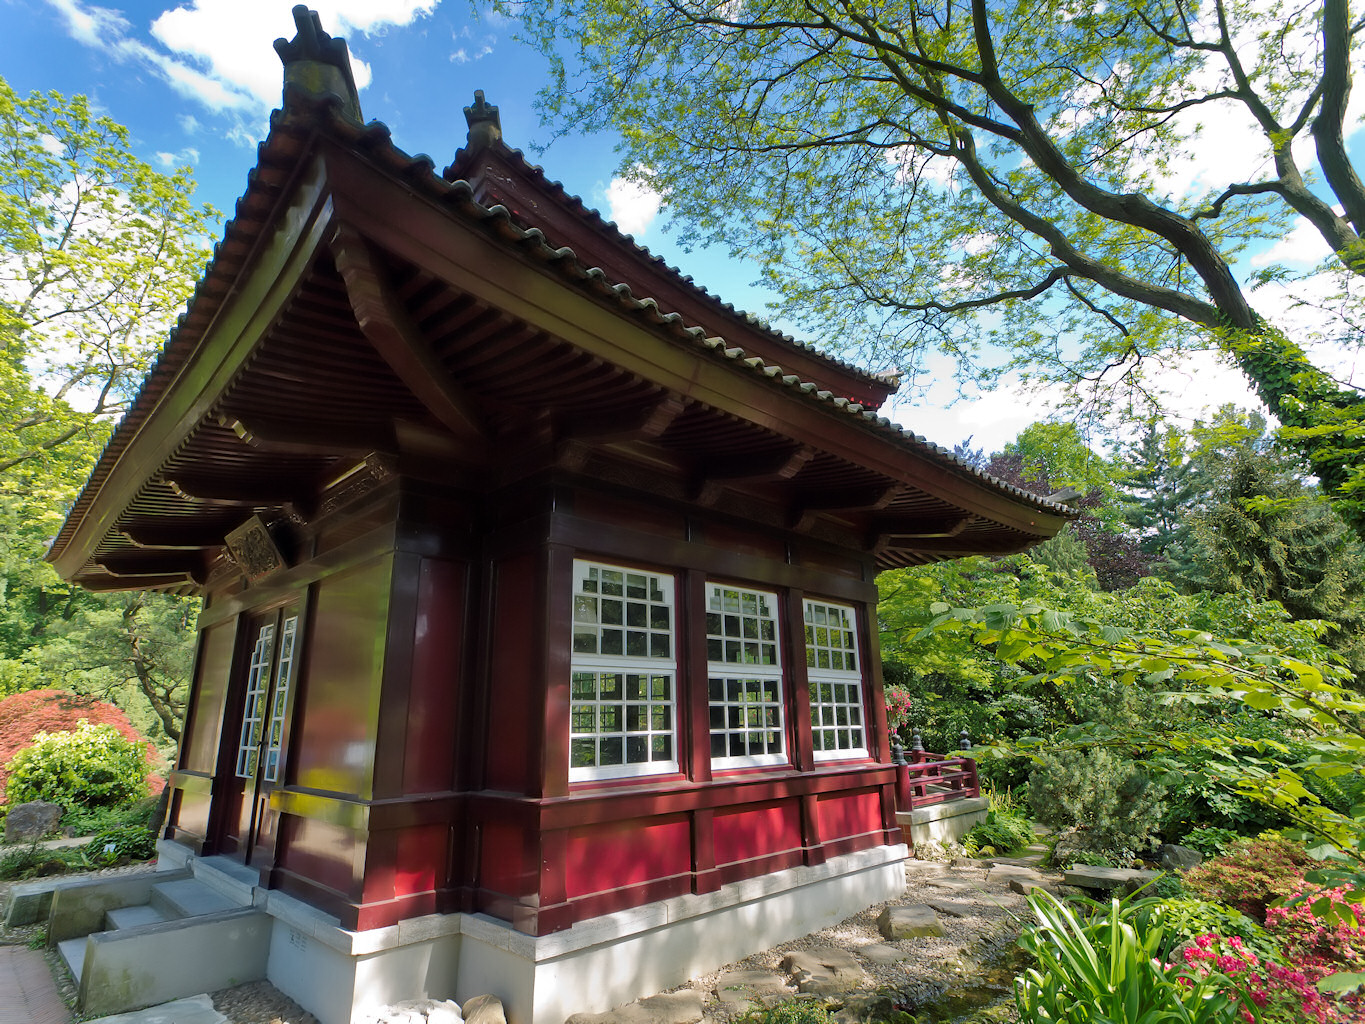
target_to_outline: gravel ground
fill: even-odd
[[[831,946],[856,954],[871,944],[893,945],[905,953],[905,960],[883,965],[858,956],[875,989],[892,989],[915,1003],[971,984],[985,976],[991,961],[1010,945],[1018,931],[1024,899],[999,881],[986,883],[986,871],[979,868],[949,868],[930,862],[910,862],[907,868],[907,889],[898,899],[876,905],[831,927],[776,946],[691,980],[686,986],[703,993],[708,1018],[720,1024],[729,1024],[744,1010],[743,1004],[719,1001],[714,992],[718,976],[729,970],[765,970],[779,975],[782,958],[791,951]],[[211,993],[214,1005],[233,1024],[317,1024],[317,1020],[268,982],[255,982]],[[938,913],[947,935],[888,942],[878,930],[876,920],[883,907],[917,905],[948,900],[962,916]],[[0,926],[0,944],[26,944],[40,936],[42,925],[11,929]],[[54,951],[47,952],[62,995],[72,1004],[75,994],[69,973]],[[11,883],[0,883],[0,908],[6,906]],[[96,874],[110,875],[134,870],[138,867],[109,869]]]

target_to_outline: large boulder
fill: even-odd
[[[507,1024],[504,1006],[498,997],[486,994],[473,997],[462,1006],[465,1024]]]
[[[1163,869],[1183,872],[1198,866],[1204,859],[1201,853],[1193,849],[1176,844],[1163,844],[1158,851],[1158,863]]]
[[[64,810],[61,805],[44,801],[33,801],[19,804],[10,809],[6,818],[4,838],[6,843],[17,843],[38,840],[56,831]]]

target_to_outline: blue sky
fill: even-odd
[[[48,89],[88,95],[101,110],[131,129],[136,153],[163,167],[192,165],[201,198],[229,214],[255,158],[254,145],[265,135],[269,110],[278,103],[282,69],[270,43],[294,32],[287,0],[104,0],[0,0],[0,72],[19,93]],[[715,253],[684,253],[668,238],[651,199],[615,180],[614,138],[570,135],[553,140],[533,109],[535,94],[549,80],[545,59],[514,39],[514,25],[459,0],[317,0],[324,28],[348,40],[366,118],[386,121],[397,144],[409,152],[426,152],[443,167],[466,138],[462,110],[478,87],[500,108],[505,139],[543,165],[547,173],[636,236],[637,240],[738,307],[762,314],[769,295],[750,284],[758,274]],[[996,449],[1044,411],[1040,403],[1015,389],[948,407],[957,390],[945,383],[928,400],[893,410],[909,427],[948,447],[972,433],[975,445]],[[1251,404],[1236,375],[1215,374],[1211,366],[1192,368],[1189,379],[1199,405],[1230,400]],[[543,153],[531,153],[534,144],[551,142]]]

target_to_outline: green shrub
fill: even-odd
[[[1207,900],[1226,904],[1259,922],[1265,922],[1267,904],[1301,891],[1304,885],[1304,872],[1314,863],[1302,844],[1274,835],[1264,835],[1256,839],[1239,841],[1227,855],[1214,858],[1185,873],[1184,884],[1189,893]]]
[[[107,830],[128,826],[140,826],[150,829],[158,798],[148,797],[129,805],[116,807],[78,807],[68,809],[61,819],[61,827],[73,836],[94,835]]]
[[[147,796],[148,761],[144,745],[127,739],[111,725],[92,725],[82,720],[75,732],[39,733],[32,745],[20,751],[10,762],[6,798],[10,805],[42,799],[65,807],[116,807]]]
[[[736,1019],[736,1024],[834,1024],[834,1020],[830,1012],[823,1004],[806,999],[785,1001],[770,1007],[754,1008]]]
[[[986,819],[973,826],[963,839],[963,846],[969,856],[974,856],[988,849],[997,854],[1002,854],[1028,844],[1034,837],[1032,821],[1022,815],[992,809],[988,811]]]
[[[75,849],[49,849],[34,844],[13,850],[0,857],[0,880],[18,880],[64,874],[73,871],[85,870],[91,866],[81,850]]]
[[[107,829],[96,834],[85,848],[86,855],[92,862],[106,866],[125,861],[143,861],[156,856],[156,836],[144,825],[131,824]]]
[[[1139,851],[1147,848],[1162,816],[1161,789],[1137,765],[1102,747],[1083,751],[1067,751],[1041,756],[1030,778],[1028,794],[1031,807],[1038,820],[1061,833],[1056,853],[1063,862],[1078,862],[1084,854],[1098,855],[1115,864],[1125,864]]]
[[[1181,844],[1201,853],[1207,858],[1220,856],[1235,845],[1242,837],[1232,830],[1211,826],[1195,828],[1181,839]]]
[[[1212,972],[1202,977],[1185,971],[1166,970],[1161,955],[1169,943],[1160,900],[1111,900],[1108,905],[1077,898],[1065,904],[1048,894],[1037,890],[1027,898],[1036,920],[1020,935],[1019,945],[1034,956],[1036,964],[1015,979],[1015,1000],[1022,1024],[1052,1024],[1087,1021],[1140,1022],[1154,1024],[1241,1024],[1241,1002],[1237,986],[1225,977]]]
[[[1269,960],[1278,960],[1280,956],[1279,944],[1261,925],[1236,909],[1223,904],[1194,898],[1185,897],[1165,900],[1165,921],[1173,936],[1167,952],[1201,934],[1214,933],[1227,938],[1235,936],[1241,939],[1244,946],[1260,957]]]

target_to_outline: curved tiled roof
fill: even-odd
[[[950,452],[869,409],[789,373],[778,364],[754,357],[697,327],[687,327],[678,313],[661,311],[655,299],[635,296],[627,284],[612,282],[600,268],[585,266],[570,247],[550,247],[540,229],[521,227],[504,206],[485,207],[475,200],[473,187],[464,179],[448,180],[436,173],[434,162],[426,154],[410,155],[393,144],[389,127],[375,120],[363,126],[342,114],[336,101],[291,101],[292,110],[272,112],[269,135],[258,147],[258,163],[248,175],[247,192],[239,199],[201,279],[134,400],[111,437],[47,556],[52,561],[67,545],[121,457],[162,396],[169,390],[233,289],[233,282],[262,242],[263,226],[269,223],[277,196],[316,136],[330,137],[356,150],[480,229],[555,271],[565,281],[619,306],[623,311],[689,345],[706,358],[716,359],[856,422],[876,436],[1032,508],[1069,519],[1072,509],[973,468]],[[616,230],[594,214],[602,230]]]

